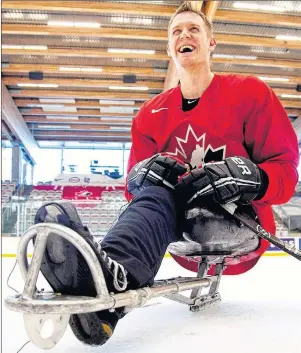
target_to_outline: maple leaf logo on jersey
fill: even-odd
[[[206,133],[202,134],[202,135],[198,137],[189,123],[187,130],[185,138],[175,137],[178,146],[176,147],[174,152],[165,152],[168,154],[179,158],[185,161],[190,163],[193,168],[198,167],[206,163],[213,161],[220,161],[225,159],[226,145],[218,146],[220,147],[214,148],[210,143],[206,146],[205,142],[206,138]],[[191,153],[191,147],[192,143],[195,146]],[[189,145],[189,151],[187,149]]]

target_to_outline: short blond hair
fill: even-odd
[[[213,35],[213,31],[212,24],[209,20],[205,15],[204,13],[199,10],[195,8],[191,2],[184,2],[181,6],[177,8],[175,12],[170,19],[168,26],[168,31],[174,19],[177,15],[183,12],[193,12],[199,15],[203,20],[204,21],[207,32],[210,37]]]

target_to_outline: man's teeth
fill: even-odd
[[[187,52],[189,51],[190,52],[194,50],[194,49],[193,47],[188,45],[183,45],[185,46],[180,47],[180,52],[183,53],[184,51]]]

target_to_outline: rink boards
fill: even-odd
[[[16,250],[18,245],[19,239],[18,237],[2,237],[2,257],[6,258],[8,257],[12,257],[10,258],[16,257]],[[275,246],[271,244],[270,246],[264,254],[264,256],[284,256],[288,255]],[[301,237],[295,237],[297,236],[293,237],[281,237],[281,239],[289,244],[294,246],[298,249],[301,250]],[[28,251],[29,255],[30,257],[32,253],[32,248],[29,247]],[[170,253],[166,253],[164,257],[170,257]]]

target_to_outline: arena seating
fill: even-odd
[[[39,207],[46,202],[65,200],[74,204],[84,225],[88,227],[93,235],[102,236],[108,231],[120,213],[127,203],[127,201],[124,196],[124,187],[109,188],[113,190],[107,190],[108,188],[102,187],[94,187],[66,186],[62,187],[51,185],[36,185],[30,194],[28,202],[26,202],[21,217],[22,226],[21,232],[26,230],[30,226],[34,224],[34,217]]]
[[[108,231],[120,213],[127,205],[127,201],[124,196],[124,186],[90,186],[76,185],[53,185],[49,182],[45,183],[40,183],[34,186],[24,207],[20,219],[21,224],[19,228],[21,233],[34,223],[34,217],[38,209],[43,203],[52,201],[65,200],[73,203],[76,207],[83,224],[87,226],[94,235],[102,236]],[[276,235],[279,237],[287,237],[290,231],[301,230],[301,207],[300,197],[295,195],[287,205],[281,205],[273,207],[276,223]],[[9,182],[3,184],[2,189],[5,188],[5,197],[9,197],[17,185]]]
[[[13,181],[8,180],[4,180],[1,185],[1,200],[2,208],[9,200],[10,202],[11,197],[14,193],[16,189],[17,185],[17,181],[13,180]]]
[[[42,201],[51,201],[58,200],[62,199],[62,192],[61,190],[55,191],[57,190],[45,190],[33,189],[29,196],[29,200]]]
[[[281,205],[273,206],[273,211],[276,216],[280,221],[282,223],[286,226],[289,232],[296,231],[300,232],[301,230],[301,205],[297,205],[292,203],[288,203],[284,205]]]

